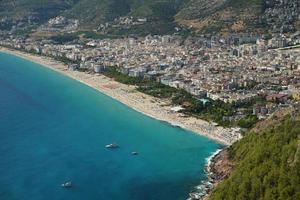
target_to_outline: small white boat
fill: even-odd
[[[115,143],[111,143],[113,144],[109,144],[104,147],[111,149],[118,148],[119,148],[119,145]]]
[[[132,155],[138,155],[138,152],[131,152]]]
[[[61,185],[61,186],[65,188],[69,188],[72,187],[72,182],[68,181],[70,182],[66,182]]]

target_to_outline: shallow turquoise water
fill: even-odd
[[[7,200],[55,200],[59,199],[84,200],[105,200],[109,199],[140,200],[185,199],[189,191],[205,177],[203,170],[207,157],[215,151],[220,145],[206,138],[172,126],[141,114],[85,85],[39,65],[11,55],[0,53],[0,200]],[[105,149],[105,145],[116,141],[121,147],[112,151]],[[63,189],[60,184],[70,179],[75,186],[70,189]],[[139,151],[139,156],[132,156],[131,151]]]

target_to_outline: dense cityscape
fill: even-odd
[[[266,101],[254,103],[250,109],[241,108],[237,107],[231,115],[223,116],[223,121],[237,121],[254,114],[259,119],[264,118],[282,107],[287,107],[300,97],[299,83],[300,67],[300,57],[297,47],[300,43],[300,32],[288,36],[281,34],[267,39],[258,35],[251,35],[220,37],[189,37],[185,39],[177,35],[154,36],[113,39],[80,39],[61,44],[51,40],[36,40],[32,38],[20,37],[13,34],[6,34],[2,33],[0,45],[55,58],[67,62],[70,70],[88,71],[96,73],[102,73],[114,66],[117,71],[127,76],[159,82],[171,87],[185,90],[204,103],[210,100],[228,103],[244,104],[258,97],[262,97]],[[48,22],[53,23],[54,19]]]

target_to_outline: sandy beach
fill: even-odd
[[[85,84],[109,96],[134,109],[156,119],[167,122],[175,126],[178,126],[204,136],[226,145],[229,145],[238,139],[232,131],[233,130],[213,125],[213,124],[197,118],[184,116],[183,114],[175,112],[171,110],[170,102],[168,100],[164,100],[147,95],[137,91],[135,87],[123,84],[115,81],[103,75],[84,72],[74,71],[68,70],[68,67],[62,63],[50,58],[42,56],[38,56],[23,52],[0,47],[0,51],[18,56],[37,63],[56,71]]]

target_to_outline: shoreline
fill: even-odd
[[[204,200],[208,200],[213,191],[217,186],[219,183],[228,178],[231,174],[234,168],[234,164],[232,160],[230,160],[229,155],[228,148],[224,148],[218,150],[210,157],[205,169],[207,176],[207,180],[205,184],[205,190],[206,188],[204,195],[199,199]]]
[[[0,51],[9,54],[22,58],[41,65],[80,82],[114,99],[139,112],[157,120],[169,123],[170,125],[179,127],[209,138],[219,143],[226,145],[231,145],[235,140],[229,139],[232,135],[231,129],[218,126],[216,126],[206,121],[192,117],[186,117],[179,113],[171,111],[171,107],[168,101],[156,98],[146,94],[137,91],[135,86],[126,85],[115,81],[114,80],[103,75],[76,71],[70,71],[66,65],[49,57],[30,54],[20,50],[16,50],[3,47],[0,47]]]
[[[214,161],[215,157],[219,155],[222,151],[226,149],[227,148],[221,148],[223,149],[218,149],[214,152],[208,157],[206,158],[206,162],[204,170],[205,176],[206,174],[206,179],[202,180],[199,185],[195,186],[193,191],[189,193],[189,198],[186,200],[205,200],[213,189],[215,188],[216,180],[214,179],[213,172],[212,168],[214,164]]]

